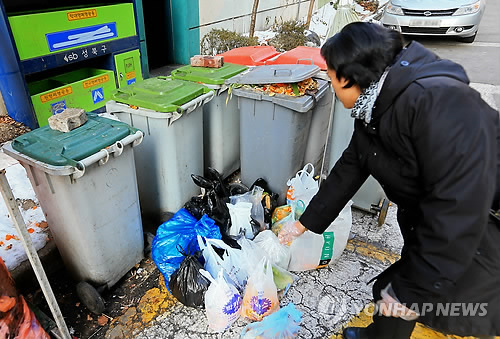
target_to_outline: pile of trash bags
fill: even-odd
[[[256,322],[246,327],[241,335],[242,338],[291,338],[297,336],[301,315],[292,304],[280,309],[280,300],[297,278],[291,271],[305,271],[327,266],[338,258],[346,246],[352,222],[350,202],[324,234],[320,235],[307,231],[287,245],[281,243],[277,236],[280,230],[289,223],[296,223],[312,198],[319,190],[318,182],[314,179],[314,168],[309,163],[288,182],[287,205],[277,207],[278,195],[270,191],[265,180],[259,179],[249,188],[239,183],[225,184],[220,174],[215,169],[209,169],[206,177],[192,174],[193,182],[202,188],[202,195],[194,197],[170,219],[159,227],[152,246],[152,257],[164,277],[166,286],[175,298],[186,306],[205,308],[210,329],[221,333],[233,324],[240,316]]]

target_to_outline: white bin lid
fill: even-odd
[[[226,79],[226,84],[263,84],[286,83],[294,83],[302,81],[312,77],[320,71],[319,67],[315,65],[305,65],[301,64],[289,65],[284,64],[280,65],[257,66],[244,73],[235,76],[227,80]]]

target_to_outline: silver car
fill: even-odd
[[[384,26],[400,31],[402,34],[417,35],[452,36],[458,37],[465,42],[472,43],[476,36],[479,24],[484,12],[486,0],[390,0],[384,11],[381,21]]]

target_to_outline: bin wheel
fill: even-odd
[[[383,225],[385,222],[389,206],[389,200],[385,198],[383,198],[380,203],[380,208],[378,220],[378,225],[379,227]]]
[[[97,290],[93,286],[86,282],[82,281],[77,284],[76,288],[78,297],[85,306],[94,314],[99,315],[103,313],[105,309],[105,305],[103,299]]]

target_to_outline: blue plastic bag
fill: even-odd
[[[209,238],[222,239],[220,230],[213,220],[205,214],[199,221],[183,208],[178,211],[171,219],[159,226],[157,233],[153,240],[152,249],[152,256],[153,260],[165,278],[165,284],[168,288],[170,276],[179,268],[181,263],[184,259],[184,255],[179,252],[181,248],[186,254],[191,255],[200,250],[197,240],[197,235]]]
[[[293,303],[290,304],[271,314],[265,317],[262,321],[249,324],[243,330],[241,334],[241,339],[253,339],[257,338],[262,339],[288,339],[296,337],[300,328],[299,324],[301,320],[302,313],[296,309]]]

